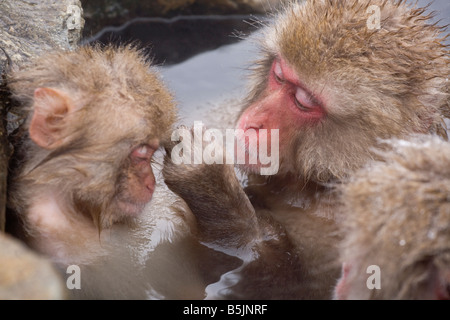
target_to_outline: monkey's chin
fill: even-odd
[[[145,202],[139,201],[135,201],[137,202],[131,201],[119,200],[118,203],[118,207],[121,212],[122,216],[135,217],[141,215],[144,210],[145,206],[150,202],[151,198],[147,201]]]
[[[246,173],[247,174],[259,174],[262,165],[260,163],[256,164],[249,164],[245,163],[247,164],[237,164],[238,169]]]
[[[240,164],[236,165],[237,169],[246,175],[266,176],[270,176],[271,175],[262,174],[266,171],[263,170],[268,166],[266,166],[259,163],[257,164]]]

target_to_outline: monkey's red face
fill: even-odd
[[[326,116],[326,112],[320,96],[310,91],[292,67],[282,58],[279,57],[273,61],[269,74],[266,87],[257,100],[247,107],[238,121],[237,128],[245,131],[252,129],[259,133],[262,128],[268,130],[267,136],[269,141],[258,141],[260,143],[266,143],[267,147],[271,145],[270,138],[270,129],[279,129],[279,142],[280,160],[287,152],[293,142],[298,137],[298,131],[304,130],[307,126],[313,126]],[[258,140],[260,139],[260,135],[258,134]]]
[[[124,170],[124,174],[121,176],[119,186],[119,192],[117,196],[118,204],[123,213],[128,216],[135,216],[141,213],[145,205],[151,200],[155,187],[155,178],[151,166],[151,159],[158,146],[157,142],[150,144],[143,144],[133,149],[129,156],[127,167]]]

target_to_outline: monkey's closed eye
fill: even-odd
[[[276,61],[274,65],[273,72],[274,76],[276,81],[281,84],[285,82],[284,74],[283,73],[280,62],[278,61]]]
[[[294,101],[297,107],[303,111],[304,111],[308,112],[313,110],[317,105],[317,103],[310,93],[306,92],[303,88],[297,87],[294,97]]]
[[[146,144],[143,144],[134,149],[129,156],[133,159],[131,160],[140,161],[150,161],[156,149]]]

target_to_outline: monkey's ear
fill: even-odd
[[[30,124],[29,129],[30,138],[39,146],[46,149],[54,149],[58,147],[63,143],[64,133],[67,126],[67,116],[73,108],[69,98],[66,94],[58,90],[50,88],[37,88],[34,93],[34,103],[33,107],[34,111]]]

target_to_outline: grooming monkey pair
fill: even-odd
[[[199,292],[216,289],[208,298],[287,299],[332,298],[334,289],[336,298],[448,298],[450,278],[448,235],[450,220],[448,176],[449,145],[435,138],[423,143],[383,143],[380,139],[405,138],[412,134],[446,135],[442,119],[449,114],[448,95],[449,60],[442,29],[431,24],[423,9],[411,8],[402,1],[306,1],[289,5],[262,31],[260,59],[255,63],[250,92],[235,125],[242,130],[279,129],[280,145],[280,170],[275,176],[263,177],[257,174],[260,165],[240,166],[250,179],[244,190],[238,181],[231,165],[176,165],[171,162],[169,137],[176,116],[173,99],[140,53],[130,48],[81,48],[74,52],[55,53],[42,57],[26,68],[10,74],[9,85],[15,98],[28,112],[16,145],[17,168],[10,176],[9,205],[23,221],[22,235],[27,243],[62,266],[77,264],[85,266],[82,275],[93,282],[83,291],[84,297],[100,297],[106,292],[118,291],[125,297],[140,297],[140,292],[156,291],[163,297],[197,298]],[[172,200],[145,207],[156,188],[150,160],[161,144],[167,151],[162,172],[166,185],[190,207],[183,212],[195,238],[182,236],[166,249],[157,246],[144,264],[135,266],[130,248],[143,249],[147,240],[142,234],[155,227],[138,223],[141,215],[158,214]],[[167,293],[173,288],[155,286],[158,277],[171,277],[172,264],[179,264],[189,279],[173,281],[185,295]],[[383,280],[381,291],[370,291],[366,286],[367,266],[376,264],[381,268]],[[377,4],[381,13],[381,29],[367,29],[367,7]],[[364,172],[354,173],[375,159],[379,161]],[[169,192],[160,192],[162,199],[173,197]],[[191,248],[179,257],[182,246]],[[338,193],[333,186],[345,182]],[[341,270],[340,259],[345,262],[340,281]],[[197,238],[205,247],[195,243]]]

